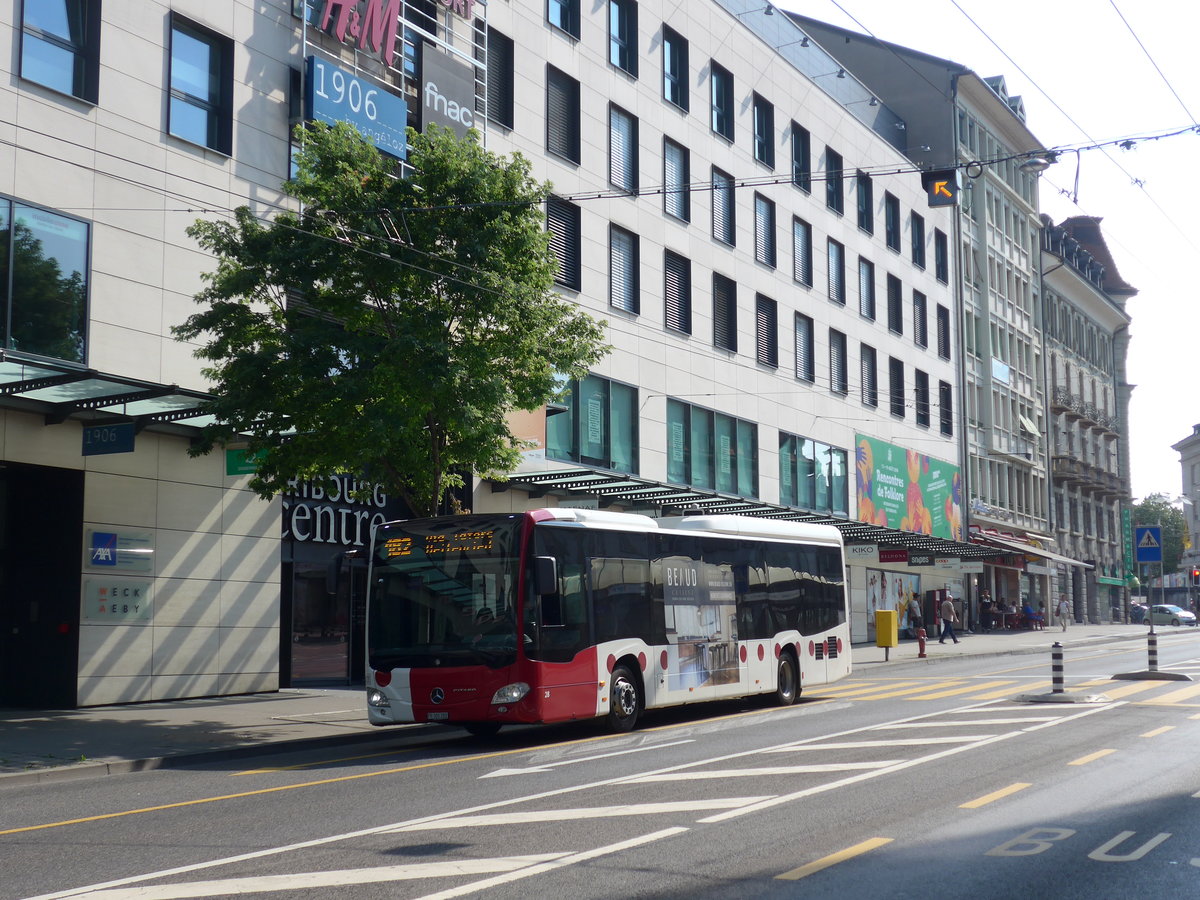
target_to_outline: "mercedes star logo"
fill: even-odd
[[[433,689],[430,695],[430,699],[433,704],[441,704],[444,700],[445,695],[442,688],[438,687]]]

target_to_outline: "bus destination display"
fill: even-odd
[[[414,541],[420,541],[420,551],[427,556],[458,553],[468,554],[481,553],[489,553],[493,550],[495,529],[475,530],[447,534],[436,534],[417,537],[408,536],[387,538],[385,545],[386,558],[393,558],[411,556],[414,550]]]

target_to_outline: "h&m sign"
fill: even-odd
[[[332,35],[340,42],[352,41],[359,50],[375,53],[390,67],[395,60],[404,0],[325,0],[318,22],[319,29]],[[475,0],[439,0],[439,4],[468,21],[473,21]]]

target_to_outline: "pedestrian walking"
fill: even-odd
[[[919,600],[914,596],[909,600],[908,611],[908,618],[911,635],[914,639],[918,638],[918,631],[924,627],[923,619]]]
[[[1064,594],[1061,593],[1056,612],[1063,632],[1067,631],[1068,618],[1070,611],[1070,606]]]
[[[944,644],[947,637],[951,638],[956,645],[959,641],[954,632],[953,623],[959,620],[958,619],[952,596],[947,592],[945,599],[941,602],[940,613],[942,624],[942,631],[939,643]]]

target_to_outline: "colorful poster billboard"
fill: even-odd
[[[954,540],[962,540],[962,481],[959,467],[899,446],[862,435],[856,435],[856,498],[858,519],[872,524]]]

